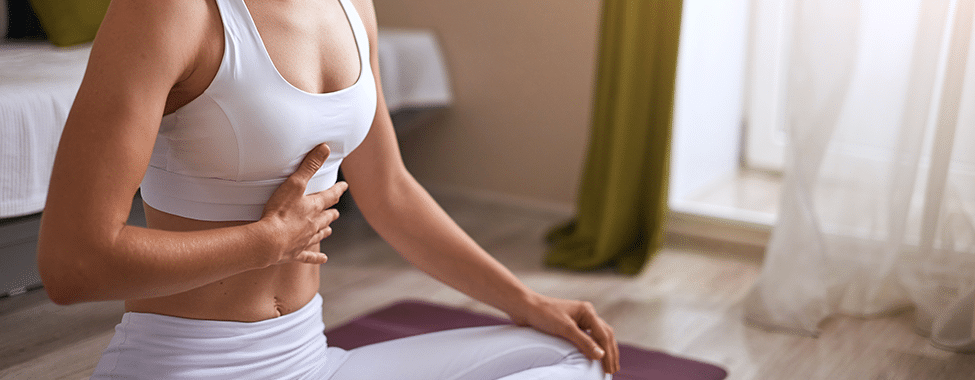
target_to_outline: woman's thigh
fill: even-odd
[[[528,328],[513,326],[490,326],[452,330],[415,336],[366,346],[351,350],[342,355],[330,355],[330,359],[339,359],[330,363],[329,380],[359,380],[382,379],[415,380],[494,380],[498,379],[513,380],[529,379],[594,380],[605,379],[599,363],[587,359],[565,340],[547,335]]]

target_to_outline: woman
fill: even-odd
[[[89,66],[65,126],[55,163],[39,241],[39,266],[49,296],[58,304],[113,299],[125,300],[126,312],[92,379],[124,377],[165,378],[462,379],[593,379],[618,370],[618,350],[612,330],[587,303],[550,298],[531,291],[461,231],[407,172],[401,160],[379,82],[374,11],[370,0],[117,0],[111,4],[92,47]],[[457,330],[388,342],[349,351],[327,347],[322,333],[318,267],[328,259],[318,249],[339,213],[331,208],[347,187],[370,224],[411,263],[443,282],[507,313],[515,322],[565,339],[559,339],[524,328],[502,327]],[[141,184],[149,229],[125,225],[129,202]],[[348,184],[334,182],[340,163]]]

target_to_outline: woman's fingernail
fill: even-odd
[[[602,349],[598,347],[596,347],[596,352],[599,357],[601,357],[605,356],[605,351]]]

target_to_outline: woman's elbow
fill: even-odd
[[[81,302],[83,298],[80,296],[79,292],[71,290],[71,288],[58,283],[49,282],[48,280],[42,280],[49,299],[55,304],[65,306]]]
[[[43,285],[51,301],[59,305],[66,305],[95,300],[95,290],[100,286],[96,283],[99,276],[90,269],[93,265],[81,256],[86,254],[85,248],[74,248],[69,251],[53,252],[49,245],[41,241],[38,247],[38,270]]]
[[[78,303],[84,301],[83,293],[78,286],[73,286],[71,282],[65,280],[63,276],[51,274],[49,270],[40,269],[42,282],[49,299],[54,303],[60,305],[68,305]]]

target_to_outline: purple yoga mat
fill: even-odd
[[[475,313],[466,310],[418,301],[402,301],[372,312],[326,331],[329,345],[349,349],[384,341],[426,333],[458,328],[507,324],[511,323],[509,320],[487,315]],[[614,376],[614,380],[717,380],[724,379],[728,373],[723,369],[713,365],[640,348],[624,344],[620,344],[621,370]]]

